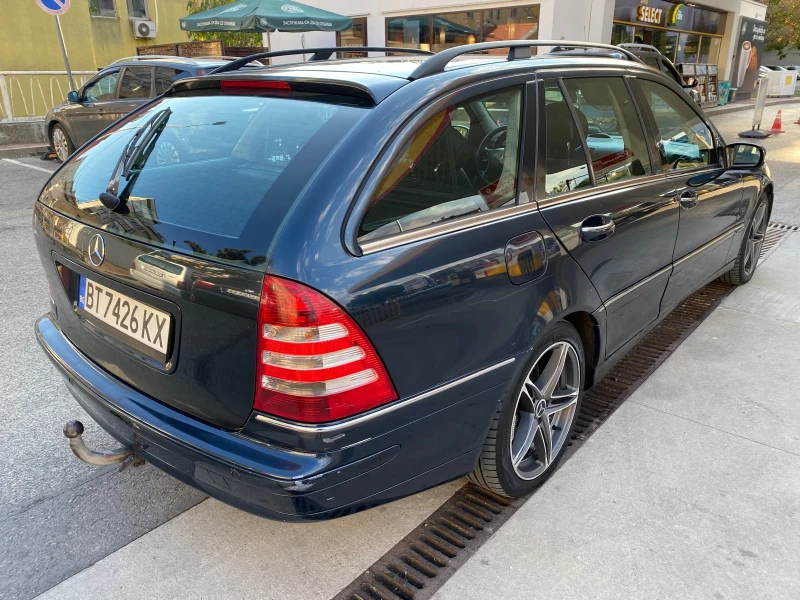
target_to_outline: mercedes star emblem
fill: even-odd
[[[98,233],[91,238],[89,244],[88,253],[91,264],[98,267],[104,262],[105,247],[103,238]]]

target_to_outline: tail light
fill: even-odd
[[[280,96],[292,96],[292,87],[285,81],[267,80],[259,79],[243,80],[231,79],[223,79],[220,83],[221,88],[225,93],[232,94],[260,94]]]
[[[397,399],[397,394],[378,355],[356,322],[336,304],[320,293],[299,283],[267,275],[264,279],[259,312],[258,378],[254,409],[299,422],[319,423],[341,419],[368,410]]]

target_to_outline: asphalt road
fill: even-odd
[[[121,565],[143,559],[140,547],[128,544],[154,529],[153,544],[166,543],[180,534],[187,540],[173,552],[176,567],[171,572],[171,590],[191,589],[190,582],[207,578],[210,586],[231,577],[252,578],[252,569],[264,569],[258,582],[275,584],[262,590],[262,597],[327,598],[359,573],[449,496],[459,484],[450,484],[394,504],[328,524],[286,525],[268,522],[229,509],[165,475],[148,465],[118,473],[116,468],[93,468],[73,457],[60,430],[67,419],[80,418],[88,428],[85,437],[92,447],[109,448],[115,445],[76,404],[33,339],[32,324],[47,308],[48,291],[31,232],[31,205],[56,164],[34,158],[0,160],[0,287],[4,294],[0,307],[1,340],[0,347],[0,439],[0,599],[31,599],[103,559]],[[777,190],[773,220],[800,225],[800,126],[791,123],[800,118],[799,103],[782,106],[785,133],[764,141]],[[729,143],[737,140],[735,133],[749,128],[750,111],[722,115],[713,119]],[[775,110],[767,108],[764,119],[771,124]],[[147,582],[150,590],[158,590],[158,582]],[[93,597],[112,597],[95,591]]]

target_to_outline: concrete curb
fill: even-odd
[[[38,155],[49,150],[47,144],[16,144],[14,145],[0,145],[0,159],[5,158],[19,158]]]
[[[755,108],[754,104],[748,104],[739,105],[735,104],[709,108],[704,110],[705,113],[711,117],[728,113],[749,110],[751,110]],[[794,103],[800,103],[800,96],[793,96],[795,97],[767,100],[764,107],[776,106]]]

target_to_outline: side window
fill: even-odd
[[[644,57],[643,60],[647,65],[652,67],[658,70],[661,68],[660,63],[658,59],[654,57]]]
[[[717,164],[719,160],[714,144],[714,139],[710,129],[681,96],[661,84],[642,79],[638,81],[644,94],[647,105],[652,113],[658,131],[657,148],[662,163],[661,170],[666,171],[684,168],[694,168]]]
[[[372,197],[359,229],[359,241],[363,242],[472,214],[515,205],[516,200],[521,121],[522,90],[514,88],[463,101],[438,113],[418,129],[394,159]]]
[[[111,100],[113,99],[119,73],[117,72],[112,72],[98,79],[84,90],[83,99],[89,101],[94,101]]]
[[[145,99],[151,97],[152,79],[152,69],[149,67],[127,67],[124,72],[122,80],[120,84],[119,99]]]
[[[567,103],[556,80],[546,80],[545,85],[545,141],[544,145],[546,162],[545,195],[551,196],[585,187],[591,187],[592,183],[588,167],[581,133],[576,126]]]
[[[173,82],[190,76],[191,75],[188,71],[165,67],[155,67],[155,77],[156,95],[161,95],[170,87]]]
[[[615,77],[565,79],[564,83],[578,118],[581,130],[585,133],[587,145],[597,186],[631,178],[650,174],[650,162],[646,139],[631,97],[623,80]]]

